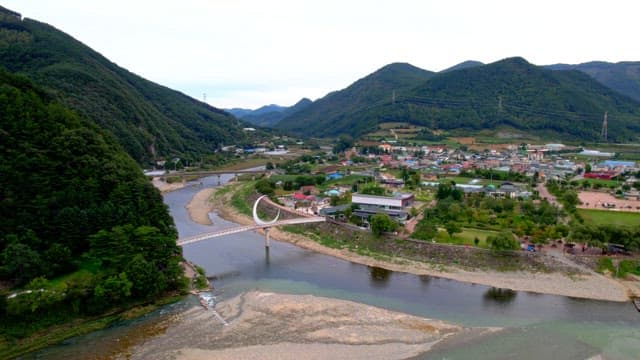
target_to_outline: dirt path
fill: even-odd
[[[540,198],[545,199],[550,203],[556,205],[560,207],[562,207],[562,205],[558,203],[556,197],[549,192],[544,183],[539,183],[536,187],[539,193]]]

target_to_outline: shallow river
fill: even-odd
[[[421,316],[439,319],[467,326],[485,326],[508,327],[507,331],[450,348],[444,347],[428,355],[430,359],[585,359],[600,355],[606,359],[640,359],[640,315],[631,304],[589,300],[504,290],[432,277],[393,272],[352,263],[298,248],[289,244],[272,241],[269,253],[265,252],[263,236],[252,232],[232,235],[186,246],[183,253],[186,258],[204,267],[216,286],[215,296],[219,299],[225,299],[250,289],[299,294],[309,294],[350,300]],[[127,322],[113,328],[67,341],[65,344],[34,354],[36,358],[71,358],[102,357],[117,352],[120,342],[134,334],[153,335],[154,331],[162,331],[162,318],[188,304],[180,303],[164,309],[135,322]],[[225,221],[212,214],[213,226],[198,225],[190,221],[185,206],[194,194],[205,186],[217,185],[218,177],[210,177],[189,187],[165,195],[165,201],[169,206],[181,237],[236,225]],[[230,178],[222,176],[222,182]]]

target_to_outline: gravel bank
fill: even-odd
[[[479,336],[498,329],[473,329],[478,331],[470,332],[460,326],[404,314],[352,302],[305,295],[287,295],[252,291],[218,304],[215,310],[230,324],[224,327],[213,312],[194,307],[183,313],[178,321],[168,327],[166,333],[132,349],[129,355],[134,359],[254,359],[258,357],[264,359],[403,359],[427,352],[433,345],[445,339],[457,336]]]

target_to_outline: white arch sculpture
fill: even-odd
[[[276,216],[273,220],[269,221],[264,221],[259,218],[257,212],[257,207],[262,198],[266,197],[268,195],[263,195],[258,198],[254,204],[253,209],[253,216],[254,222],[258,225],[267,225],[274,224],[278,219],[280,214],[280,210],[279,208]]]

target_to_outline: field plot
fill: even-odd
[[[640,213],[636,212],[617,211],[605,210],[578,209],[578,213],[584,218],[586,224],[602,225],[609,224],[616,226],[640,225]]]
[[[581,191],[578,195],[582,204],[577,207],[587,209],[594,209],[601,210],[608,207],[609,212],[615,210],[619,211],[640,212],[640,201],[619,199],[608,193],[599,192]]]

